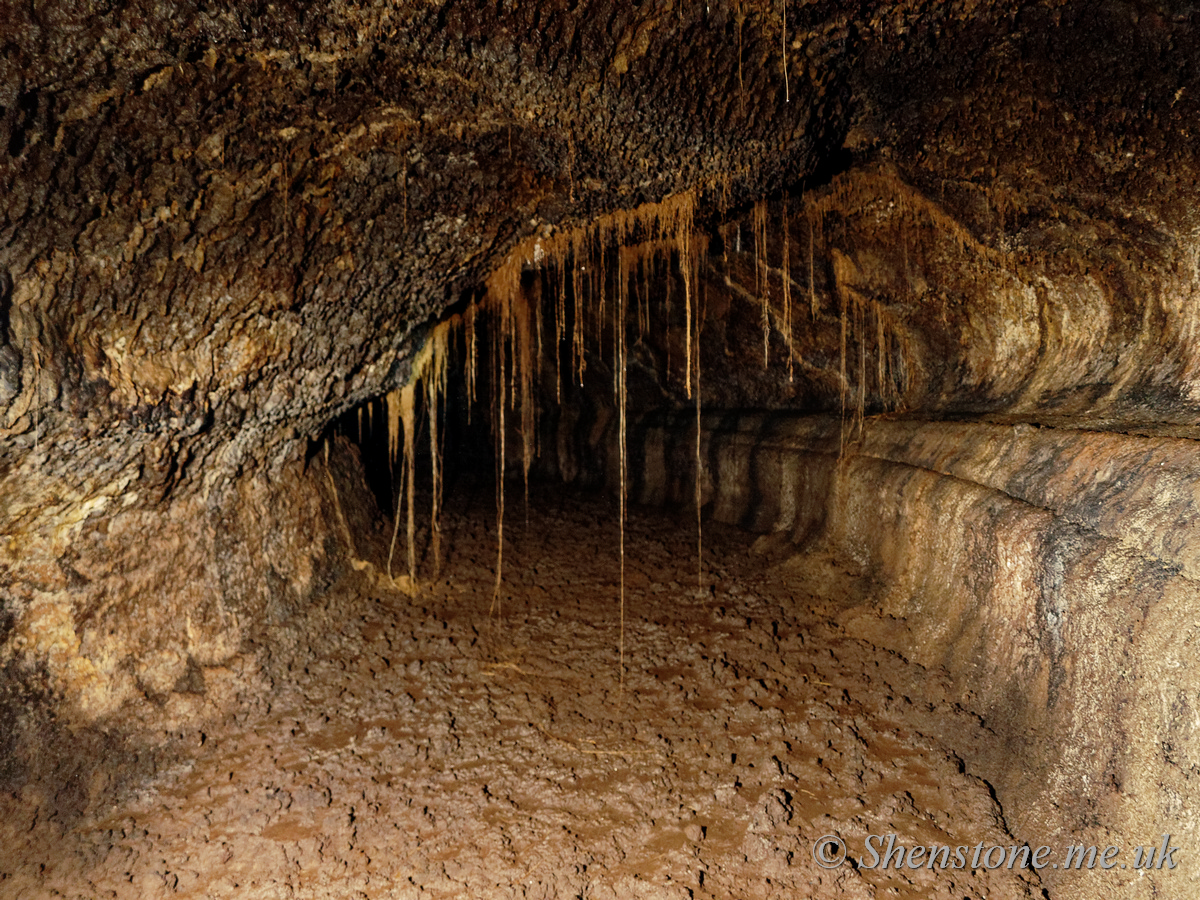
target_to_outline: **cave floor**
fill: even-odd
[[[238,713],[206,725],[201,739],[177,742],[170,765],[113,806],[89,811],[62,836],[38,818],[10,853],[0,894],[23,897],[743,897],[1040,897],[1042,889],[1027,875],[1007,870],[819,868],[813,858],[814,839],[836,832],[859,859],[865,836],[895,834],[900,845],[1012,845],[991,791],[929,734],[956,716],[965,728],[979,728],[951,700],[942,679],[839,630],[836,612],[864,598],[845,595],[857,581],[829,576],[824,597],[811,592],[815,574],[838,569],[819,554],[786,558],[761,539],[727,527],[704,528],[704,590],[697,587],[695,522],[635,509],[628,522],[624,681],[619,681],[618,539],[613,507],[607,499],[548,494],[536,497],[527,514],[510,498],[501,615],[488,615],[493,597],[494,511],[484,495],[449,503],[443,526],[446,559],[441,579],[410,598],[357,574],[338,583],[305,640],[259,696],[243,697]]]

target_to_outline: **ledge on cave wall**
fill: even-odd
[[[713,519],[788,538],[806,550],[790,570],[799,587],[853,597],[857,591],[832,586],[859,578],[871,585],[865,604],[845,606],[837,616],[846,631],[950,676],[963,706],[980,714],[991,740],[948,735],[970,766],[994,786],[1015,836],[1033,842],[1049,835],[1064,843],[1132,843],[1167,826],[1180,842],[1196,838],[1200,826],[1185,810],[1191,760],[1200,750],[1189,698],[1199,689],[1190,673],[1191,612],[1198,600],[1193,547],[1180,528],[1200,514],[1192,486],[1198,477],[1192,440],[973,423],[870,421],[843,444],[846,424],[833,417],[801,418],[778,414],[706,417],[701,450],[706,497]],[[649,502],[683,502],[691,496],[695,454],[692,422],[652,417],[636,425],[630,439],[633,495]],[[1043,873],[1056,887],[1086,896],[1085,884]]]

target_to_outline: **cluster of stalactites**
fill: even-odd
[[[478,337],[481,320],[491,325],[491,405],[498,450],[496,596],[498,601],[502,575],[504,532],[504,485],[509,417],[514,415],[526,480],[536,453],[539,382],[548,345],[554,360],[555,395],[559,400],[565,378],[582,383],[586,367],[585,342],[591,325],[599,332],[611,318],[613,329],[613,389],[617,416],[623,573],[626,484],[626,414],[627,326],[630,282],[662,262],[676,264],[684,292],[683,388],[696,405],[696,513],[701,506],[700,353],[701,314],[698,299],[707,243],[695,229],[696,193],[689,191],[630,210],[606,215],[586,226],[532,236],[515,247],[487,280],[484,297],[438,325],[414,361],[410,383],[386,396],[388,439],[394,469],[400,473],[396,523],[405,509],[409,585],[415,583],[414,440],[418,393],[422,389],[433,463],[432,550],[435,570],[440,564],[441,463],[438,422],[446,388],[448,355],[460,338],[465,350],[463,364],[468,403],[475,403],[480,362]],[[788,204],[783,200],[777,255],[771,260],[771,218],[766,200],[755,203],[751,214],[755,267],[755,296],[762,320],[764,365],[769,365],[772,333],[782,337],[789,381],[799,360],[794,337],[793,288],[808,292],[811,317],[816,318],[820,307],[814,273],[819,259],[832,259],[832,287],[841,327],[840,377],[844,411],[852,379],[858,382],[855,419],[861,423],[867,378],[867,344],[875,343],[878,370],[874,374],[882,394],[895,393],[886,350],[893,326],[883,305],[856,292],[847,257],[825,244],[825,216],[859,208],[867,200],[890,195],[907,209],[916,194],[887,172],[856,180],[835,179],[830,189],[805,204],[803,218],[807,233],[797,237],[802,248],[807,238],[807,284],[794,279]],[[936,208],[919,210],[976,250],[979,244],[957,223]],[[522,278],[527,271],[540,272],[538,296],[528,296]],[[850,335],[858,334],[858,360],[848,360]],[[638,328],[648,328],[649,313],[638,307]],[[552,302],[542,303],[542,285],[550,289]],[[608,269],[615,258],[617,270],[610,282]],[[553,318],[549,341],[545,317]],[[570,316],[566,297],[575,297]]]
[[[413,361],[410,380],[402,387],[386,395],[388,446],[393,472],[399,472],[400,487],[397,493],[393,535],[388,560],[388,576],[394,581],[392,562],[402,509],[405,513],[408,563],[407,586],[411,588],[416,582],[415,513],[415,479],[416,457],[415,443],[417,392],[423,388],[425,395],[425,408],[429,431],[432,472],[431,547],[435,572],[440,569],[441,449],[439,441],[439,409],[443,404],[447,384],[448,360],[458,319],[452,319],[439,323]]]
[[[431,529],[435,570],[440,564],[441,461],[437,435],[439,413],[447,383],[447,357],[461,330],[465,350],[464,373],[469,404],[475,402],[479,368],[478,329],[482,315],[493,327],[491,370],[492,407],[497,445],[497,520],[498,542],[495,601],[498,609],[503,567],[507,418],[515,414],[521,441],[522,465],[526,480],[536,453],[538,383],[546,350],[543,303],[526,295],[521,280],[529,268],[557,275],[546,280],[554,293],[552,305],[555,396],[560,398],[564,376],[582,382],[586,366],[585,344],[589,322],[601,329],[611,316],[614,338],[614,400],[616,405],[620,480],[621,614],[621,658],[624,652],[624,535],[627,491],[626,402],[627,343],[626,336],[630,282],[655,263],[675,259],[684,288],[685,344],[684,378],[686,395],[695,399],[697,411],[697,450],[699,454],[699,317],[696,305],[699,272],[705,248],[694,226],[695,194],[689,191],[656,203],[604,216],[588,226],[529,238],[516,247],[488,279],[484,298],[438,325],[414,361],[409,382],[386,397],[389,453],[400,483],[388,572],[393,581],[409,588],[416,584],[414,481],[417,396],[423,386],[425,412],[428,420],[434,484]],[[401,582],[392,575],[392,561],[403,508],[406,525],[408,574]],[[607,265],[615,257],[617,268],[610,298]],[[575,299],[572,316],[567,315],[568,278]],[[564,342],[569,348],[567,372],[562,369]],[[639,326],[648,327],[648,314],[639,310]]]

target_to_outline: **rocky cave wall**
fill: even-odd
[[[338,416],[405,383],[432,324],[480,297],[488,277],[518,242],[587,224],[601,215],[694,192],[706,255],[698,280],[704,483],[711,515],[832,548],[885,585],[887,631],[848,609],[844,624],[925,664],[945,666],[998,740],[978,753],[1021,834],[1189,835],[1196,685],[1190,679],[1195,466],[1189,460],[1198,408],[1196,160],[1196,11],[1186,3],[885,2],[745,3],[652,3],[246,6],[220,13],[199,4],[5,6],[0,78],[0,438],[0,616],[10,781],[37,762],[27,751],[51,714],[75,729],[149,730],[201,711],[227,680],[358,557],[320,436]],[[686,503],[693,410],[677,371],[684,340],[658,304],[659,326],[631,341],[629,387],[634,497]],[[566,471],[572,454],[614,457],[588,424],[548,408],[545,427],[571,431],[551,461]],[[585,384],[589,409],[611,410],[612,386],[599,362]],[[640,285],[646,298],[663,298],[670,275]],[[770,327],[763,365],[762,294]],[[795,307],[784,336],[785,295]]]

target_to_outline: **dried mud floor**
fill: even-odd
[[[239,710],[176,742],[170,767],[103,810],[91,810],[61,835],[35,809],[32,821],[6,818],[0,897],[142,898],[162,896],[265,898],[549,897],[622,898],[906,897],[991,898],[1043,896],[1035,878],[1016,870],[819,868],[811,854],[814,839],[834,832],[861,858],[865,835],[894,833],[903,845],[1013,844],[990,790],[929,734],[957,720],[966,731],[979,726],[951,703],[941,678],[840,632],[835,613],[864,599],[831,561],[816,554],[783,559],[743,532],[715,526],[704,528],[704,590],[697,589],[695,522],[635,509],[628,525],[624,681],[619,680],[618,541],[611,502],[549,493],[533,500],[525,523],[519,501],[510,503],[502,609],[493,616],[494,508],[482,494],[448,509],[444,522],[447,561],[441,579],[410,598],[355,576],[344,581],[307,621],[308,632],[289,654],[280,646],[259,694],[242,696]],[[823,597],[810,592],[814,580],[828,585]]]

